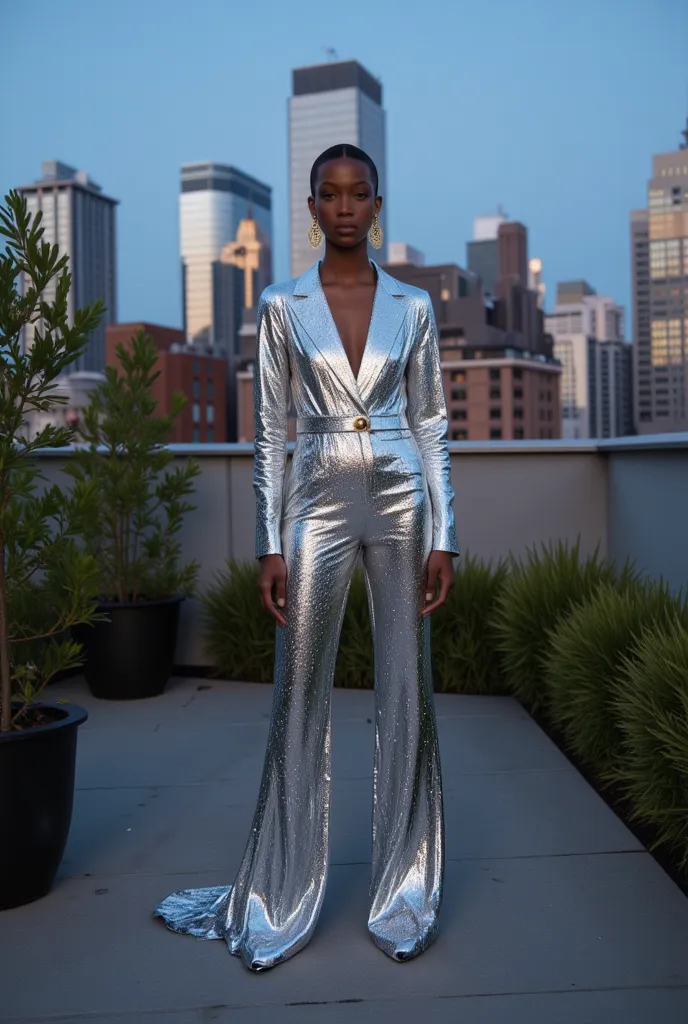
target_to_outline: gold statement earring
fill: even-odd
[[[323,234],[316,217],[313,217],[311,225],[308,232],[308,237],[311,248],[317,249],[322,244]]]
[[[369,230],[368,236],[371,244],[375,249],[381,249],[383,242],[383,231],[379,221],[377,213],[375,213],[372,224]]]

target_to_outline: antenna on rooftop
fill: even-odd
[[[338,57],[337,52],[334,48],[330,47],[326,47],[324,48],[328,61],[337,61]]]

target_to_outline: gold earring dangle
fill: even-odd
[[[376,249],[381,249],[383,242],[383,231],[379,221],[377,213],[375,213],[368,235],[371,245]]]
[[[316,217],[313,217],[311,225],[308,232],[308,239],[311,247],[317,249],[322,244],[323,234]]]

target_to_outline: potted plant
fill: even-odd
[[[46,702],[39,699],[44,686],[53,677],[81,664],[81,648],[69,634],[73,625],[93,620],[98,567],[92,556],[77,547],[76,537],[94,499],[94,489],[81,483],[69,494],[48,483],[36,465],[36,453],[41,449],[64,447],[74,436],[70,428],[49,424],[31,436],[27,420],[33,413],[49,413],[66,400],[55,395],[55,379],[79,356],[102,315],[101,302],[76,312],[70,325],[68,314],[69,275],[66,258],[44,240],[40,213],[31,218],[24,198],[11,191],[0,209],[0,233],[6,241],[0,264],[0,910],[26,903],[45,895],[51,887],[63,855],[72,817],[77,728],[87,717],[87,711],[65,701]],[[27,328],[32,334],[29,346],[23,343]]]
[[[126,345],[116,345],[118,365],[105,367],[106,379],[93,390],[78,429],[84,443],[77,446],[67,471],[81,488],[94,486],[98,499],[81,533],[84,549],[97,560],[100,571],[98,611],[109,616],[77,631],[86,652],[85,677],[94,696],[107,699],[147,698],[162,693],[173,669],[180,601],[194,592],[198,566],[195,561],[179,566],[181,546],[178,537],[185,514],[196,507],[187,501],[200,466],[192,459],[168,469],[174,457],[166,446],[174,423],[188,401],[182,393],[174,393],[169,414],[159,416],[152,387],[160,372],[155,369],[158,357],[154,342],[141,330]]]

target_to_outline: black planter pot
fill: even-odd
[[[0,911],[31,902],[46,895],[52,886],[64,852],[72,818],[77,737],[77,727],[87,719],[87,711],[81,707],[37,702],[33,707],[45,710],[55,717],[53,721],[20,731],[0,732],[0,902]]]
[[[126,602],[103,602],[98,605],[98,611],[105,611],[111,619],[73,629],[75,640],[84,645],[85,664],[83,670],[88,685],[93,695],[99,698],[118,700],[148,698],[162,693],[172,673],[178,628],[179,608],[183,595],[176,595],[171,598],[158,601]]]

